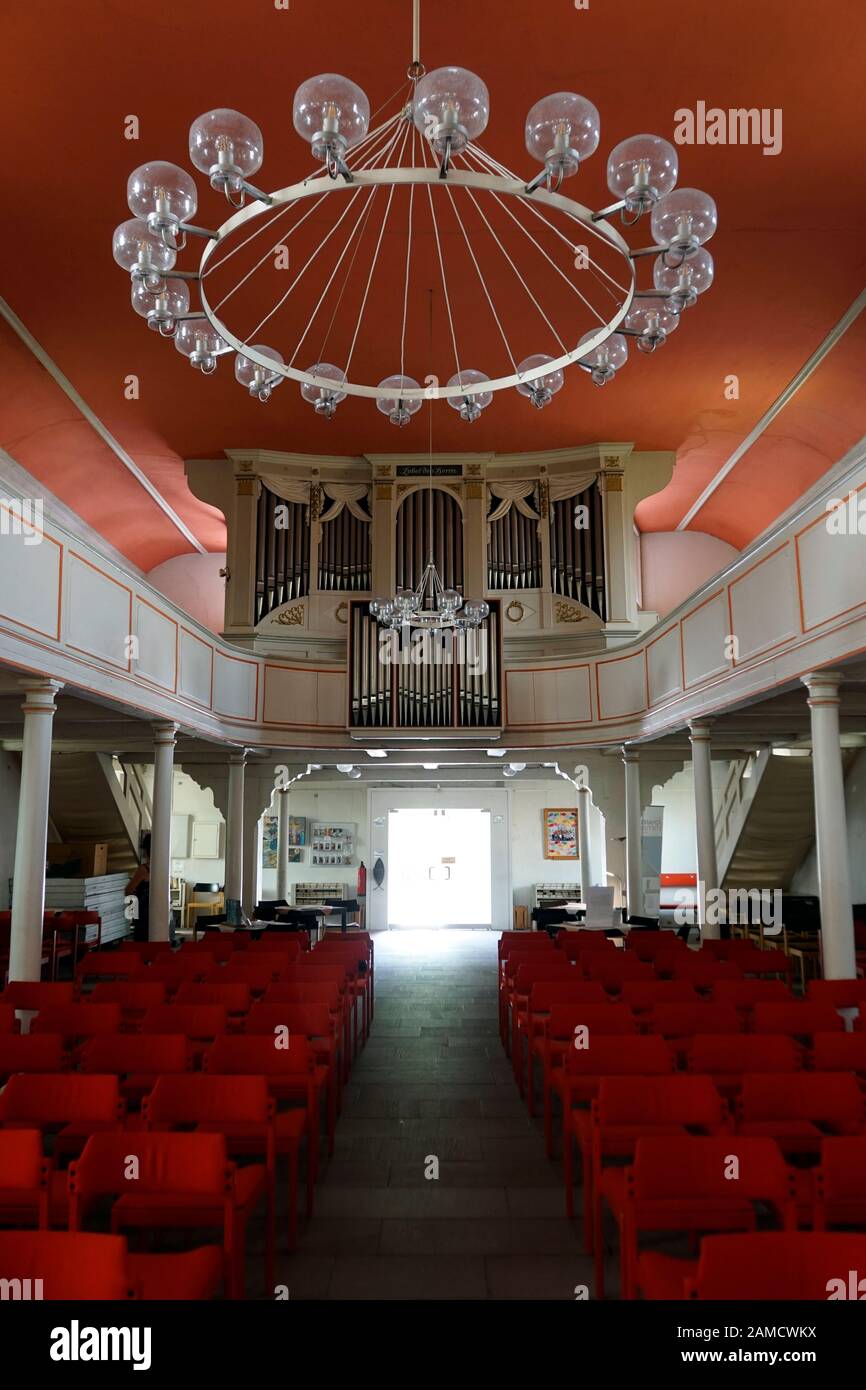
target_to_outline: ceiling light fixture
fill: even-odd
[[[371,130],[369,99],[353,81],[331,72],[307,80],[294,93],[293,122],[320,169],[298,183],[268,194],[249,181],[263,163],[264,141],[258,125],[232,108],[207,111],[189,128],[190,161],[231,204],[234,214],[216,231],[194,225],[198,193],[188,172],[161,160],[142,165],[128,178],[127,197],[132,216],[114,232],[113,253],[139,292],[133,305],[162,336],[173,336],[181,323],[195,322],[178,349],[202,372],[212,372],[220,355],[236,353],[236,379],[259,401],[268,401],[276,384],[291,378],[320,416],[328,420],[348,394],[369,399],[397,426],[407,426],[425,398],[446,400],[469,424],[478,419],[497,391],[515,388],[537,408],[546,407],[562,385],[564,368],[577,364],[598,385],[608,384],[627,362],[629,336],[644,353],[654,352],[713,280],[713,262],[704,246],[717,229],[716,203],[700,190],[677,188],[678,155],[671,143],[650,133],[633,136],[614,147],[607,162],[607,184],[616,201],[595,212],[560,191],[600,145],[600,116],[591,100],[569,91],[550,94],[532,106],[525,123],[525,149],[542,167],[527,183],[476,144],[488,124],[491,100],[481,77],[453,65],[426,72],[420,58],[420,0],[412,0],[414,27],[410,85],[395,101],[398,109]],[[318,243],[255,328],[235,332],[221,316],[224,306],[312,214],[323,211],[334,193],[340,216]],[[449,365],[419,381],[404,372],[409,305],[433,265],[447,306]],[[464,364],[457,327],[475,317],[490,311],[505,349],[499,376]],[[255,237],[272,226],[280,236],[275,246],[212,301],[210,277]],[[508,335],[516,316],[495,302],[506,281],[508,290],[529,296],[533,337],[548,337],[552,351],[516,352]],[[369,351],[399,363],[399,372],[379,372],[378,385],[350,377],[354,348],[365,326]],[[653,244],[634,251],[609,221],[618,213],[626,229],[650,213]],[[467,250],[481,291],[475,302],[448,275]],[[391,211],[405,217],[405,250],[379,257]],[[206,239],[198,271],[177,271],[174,262],[190,235]],[[383,210],[370,265],[357,255],[374,205]],[[279,351],[255,340],[266,323],[274,334],[288,323],[294,345]],[[343,324],[347,343],[342,366],[323,360],[325,345]],[[323,349],[306,371],[296,364],[305,343],[322,325]],[[635,263],[649,254],[655,258],[652,288],[636,290]],[[381,307],[390,304],[401,327],[399,341],[389,342]],[[197,281],[202,307],[190,310],[183,281]],[[426,267],[412,251],[418,238],[436,248]],[[316,305],[304,326],[295,290],[303,279],[304,313]],[[589,322],[582,334],[575,310]]]

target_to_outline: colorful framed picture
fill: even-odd
[[[543,813],[543,851],[545,859],[570,860],[579,858],[578,837],[578,810],[569,808],[544,808]]]
[[[288,863],[302,863],[304,860],[304,848],[301,846],[294,846],[290,845],[288,849]]]
[[[262,819],[262,868],[267,869],[276,869],[278,862],[279,819],[277,815],[267,814]]]
[[[306,817],[302,817],[290,816],[289,823],[289,847],[295,847],[304,846],[306,841]],[[300,862],[300,860],[293,860],[290,852],[289,862]]]

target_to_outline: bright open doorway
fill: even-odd
[[[455,926],[491,926],[492,917],[491,816],[489,810],[473,808],[413,808],[388,811],[388,832],[390,871],[388,878],[388,924],[393,928],[435,928]]]

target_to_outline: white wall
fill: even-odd
[[[543,852],[543,810],[547,807],[577,807],[577,792],[569,783],[559,779],[554,783],[525,782],[518,777],[511,788],[511,848],[513,895],[514,905],[534,906],[534,886],[539,883],[566,882],[575,884],[575,898],[579,898],[580,865],[578,860],[562,861],[545,859]],[[592,805],[590,825],[592,878],[597,885],[606,885],[604,819],[596,807]]]
[[[866,749],[856,756],[846,779],[845,793],[849,863],[852,903],[866,903],[866,856],[863,851],[866,843]],[[818,891],[816,852],[814,845],[791,879],[790,894],[817,895]]]
[[[214,804],[213,795],[209,789],[200,787],[191,776],[180,770],[174,770],[172,814],[190,816],[190,838],[194,820],[220,823],[219,859],[202,859],[186,858],[184,876],[190,885],[199,882],[215,882],[224,883],[225,873],[225,825],[222,814]]]
[[[722,570],[740,554],[736,548],[714,536],[698,531],[646,533],[641,536],[641,608],[657,612],[661,618],[690,596],[711,577]]]
[[[341,883],[349,885],[351,891],[346,895],[353,897],[356,889],[358,868],[362,859],[368,871],[368,892],[370,885],[371,857],[368,845],[367,822],[367,788],[343,779],[333,786],[319,785],[315,788],[306,788],[301,784],[288,792],[290,816],[307,817],[307,843],[302,864],[289,864],[289,885],[299,882]],[[311,864],[310,827],[312,821],[328,823],[355,822],[356,836],[354,862],[351,866],[320,866]],[[262,869],[262,898],[276,898],[277,870]]]
[[[0,911],[10,907],[9,890],[9,879],[13,877],[20,779],[20,760],[18,755],[0,750]]]
[[[151,570],[146,577],[153,586],[212,632],[220,633],[224,626],[225,600],[225,581],[218,572],[226,563],[225,552],[176,556]]]
[[[697,873],[697,857],[695,833],[694,790],[692,764],[688,764],[665,784],[653,790],[652,805],[664,806],[661,873]],[[730,766],[727,760],[713,760],[712,773],[715,807],[717,811]]]

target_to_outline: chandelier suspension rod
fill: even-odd
[[[445,186],[459,227],[474,265],[484,294],[503,342],[514,372],[517,373],[517,364],[508,339],[501,322],[470,240],[455,202],[453,190],[449,184]]]
[[[413,225],[414,195],[414,185],[410,185],[409,197],[407,244],[402,324],[401,330],[400,353],[400,373],[401,379],[405,374],[405,341],[407,322]],[[413,123],[412,130],[412,159],[413,165],[415,158],[416,131]]]
[[[361,303],[351,344],[344,368],[345,375],[348,379],[352,358],[363,321],[364,314],[384,235],[396,187],[392,185],[386,202],[381,225]]]
[[[336,316],[339,311],[355,260],[359,251],[366,223],[370,215],[377,190],[373,189],[368,195],[364,209],[359,214],[342,251],[336,261],[330,276],[318,301],[289,360],[289,365],[293,365],[308,334],[311,330],[317,314],[356,236],[360,232],[349,264],[348,273],[343,282],[337,301],[322,342],[317,361],[321,362],[324,358],[325,350]]]
[[[412,62],[410,69],[410,75],[416,78],[422,75],[423,70],[420,57],[420,0],[413,0],[412,8],[413,12]]]

